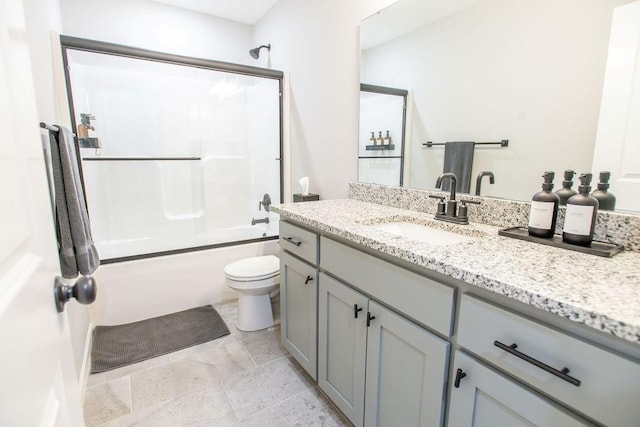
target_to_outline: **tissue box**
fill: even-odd
[[[319,195],[317,194],[309,193],[308,195],[298,194],[293,194],[293,202],[315,201],[319,200]]]

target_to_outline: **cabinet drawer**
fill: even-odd
[[[279,243],[281,248],[315,265],[318,265],[318,235],[302,228],[287,222],[281,221],[279,225]]]
[[[452,315],[454,295],[454,289],[399,267],[326,238],[321,237],[321,268],[339,277],[353,286],[420,323],[446,336],[451,336]]]
[[[466,294],[462,295],[457,340],[458,344],[561,402],[604,424],[614,426],[637,426],[640,416],[640,364],[486,302]],[[569,370],[564,375],[560,372],[565,368]]]

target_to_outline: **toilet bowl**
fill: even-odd
[[[275,256],[269,255],[242,259],[225,266],[224,270],[227,287],[238,291],[238,318],[236,327],[243,331],[253,331],[267,328],[279,322],[279,299],[280,269],[279,259]]]

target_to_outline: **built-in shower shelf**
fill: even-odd
[[[201,160],[201,157],[83,157],[83,161],[197,161]]]
[[[395,149],[395,145],[393,144],[388,144],[386,145],[366,145],[365,147],[367,151],[378,150],[393,150]]]

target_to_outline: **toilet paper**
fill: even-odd
[[[308,177],[304,177],[299,180],[299,183],[301,187],[301,194],[304,195],[308,195],[309,193],[309,179]]]

